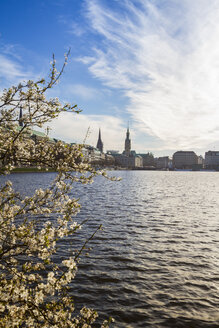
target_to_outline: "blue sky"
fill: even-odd
[[[78,116],[66,113],[52,123],[50,135],[71,142],[82,142],[89,127],[89,134],[87,142],[95,146],[100,126],[105,150],[110,149],[123,150],[126,128],[129,121],[132,144],[132,148],[139,152],[152,151],[156,156],[171,155],[177,150],[194,150],[199,154],[219,148],[219,4],[218,0],[91,0],[0,0],[0,89],[5,88],[24,80],[47,76],[53,52],[60,68],[65,54],[71,48],[70,59],[60,83],[51,91],[50,96],[58,96],[60,100],[78,104],[84,111]]]

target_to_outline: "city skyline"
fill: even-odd
[[[120,151],[124,150],[124,135],[129,121],[133,149],[138,153],[152,151],[155,156],[170,155],[179,150],[192,150],[202,155],[209,150],[219,149],[219,99],[218,95],[219,79],[219,48],[217,44],[219,33],[219,2],[213,0],[192,2],[188,0],[177,2],[173,0],[129,0],[121,2],[114,0],[91,0],[75,1],[67,0],[45,1],[9,0],[0,2],[0,90],[22,81],[47,76],[53,52],[57,60],[57,66],[61,67],[66,52],[71,48],[69,62],[59,84],[47,96],[58,96],[62,101],[77,103],[83,112],[76,116],[69,113],[63,114],[51,124],[50,135],[69,142],[83,142],[88,130],[87,142],[95,147],[100,127],[105,149],[116,149]]]
[[[122,151],[119,151],[115,149],[104,149],[104,143],[101,137],[101,129],[99,129],[98,136],[97,140],[96,147],[89,145],[90,146],[97,149],[102,153],[108,153],[115,152],[121,155],[130,156],[132,151],[133,153],[134,151],[135,155],[140,155],[144,154],[145,155],[149,153],[151,153],[155,159],[156,158],[168,157],[171,159],[175,153],[184,153],[188,152],[194,153],[199,157],[204,158],[204,156],[199,154],[196,154],[194,150],[192,149],[184,151],[182,150],[175,150],[172,154],[166,155],[165,154],[160,157],[161,156],[154,156],[154,154],[150,152],[139,153],[135,151],[136,150],[131,147],[131,141],[129,127],[128,125],[126,132],[126,135],[123,140],[124,146]],[[209,151],[205,151],[205,156],[207,152],[213,153],[218,152],[215,150],[211,151],[210,149]]]

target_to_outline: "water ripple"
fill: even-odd
[[[69,245],[78,247],[86,237],[91,235],[100,222],[104,225],[104,230],[96,235],[90,244],[91,250],[87,256],[81,258],[78,274],[71,286],[71,292],[75,299],[77,309],[84,304],[97,309],[100,315],[100,321],[105,317],[111,315],[116,319],[115,327],[188,328],[219,328],[219,272],[218,268],[219,262],[219,172],[165,172],[143,171],[122,171],[112,173],[123,178],[122,182],[112,182],[98,177],[94,185],[88,185],[83,188],[79,187],[75,196],[81,197],[82,209],[77,219],[78,223],[88,217],[89,220],[84,228],[76,238],[63,242],[59,258],[66,256]],[[43,187],[55,176],[52,174],[20,174],[12,176],[16,187],[23,192],[33,192],[35,187]]]

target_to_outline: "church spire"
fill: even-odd
[[[101,131],[99,127],[99,135],[96,148],[99,149],[102,153],[103,151],[103,143],[101,139]]]
[[[22,107],[20,107],[19,120],[19,126],[22,127],[23,127],[22,114]]]
[[[131,142],[129,130],[129,125],[128,125],[126,134],[125,145],[125,154],[126,156],[130,156],[131,148]]]

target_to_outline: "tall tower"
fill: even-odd
[[[131,140],[129,136],[130,132],[129,134],[129,126],[127,129],[125,143],[125,154],[126,156],[130,156],[131,148]]]
[[[23,127],[22,116],[22,107],[20,107],[19,120],[19,126],[22,127]]]
[[[102,154],[103,150],[103,143],[101,139],[101,131],[99,128],[99,135],[96,148],[100,150]]]

